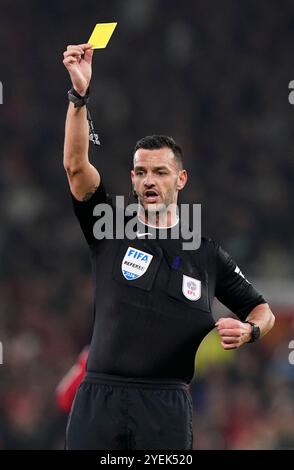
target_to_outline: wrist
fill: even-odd
[[[78,107],[86,106],[89,100],[89,88],[82,94],[78,93],[74,88],[71,88],[68,92],[68,97],[69,101],[73,103],[75,108]]]
[[[249,340],[246,342],[251,343],[257,341],[260,337],[260,330],[259,326],[254,323],[250,321],[246,320],[244,323],[248,324],[249,328],[250,326]]]
[[[77,90],[77,89],[73,87],[74,91],[82,98],[89,94],[89,88],[84,89],[80,90]]]
[[[244,326],[246,327],[246,331],[244,337],[244,342],[246,343],[251,342],[252,336],[252,325],[248,324],[249,323],[244,322]]]

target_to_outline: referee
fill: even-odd
[[[138,199],[137,234],[134,239],[97,239],[93,232],[94,222],[93,211],[97,204],[109,204],[116,210],[112,200],[108,195],[98,172],[88,159],[89,129],[86,104],[92,69],[91,64],[93,52],[89,44],[69,45],[64,53],[64,64],[68,71],[72,82],[65,128],[64,165],[67,174],[75,212],[90,249],[94,282],[95,319],[85,377],[78,389],[68,422],[66,440],[66,449],[143,450],[171,450],[192,449],[192,403],[188,387],[193,376],[195,352],[203,339],[216,325],[223,349],[233,349],[264,336],[274,325],[274,316],[265,300],[244,277],[231,257],[213,240],[202,238],[200,247],[196,250],[184,250],[181,238],[175,239],[171,236],[173,228],[182,223],[175,210],[167,211],[167,207],[176,205],[179,191],[183,189],[187,180],[187,172],[183,169],[182,152],[172,138],[164,136],[150,136],[137,141],[134,154],[134,166],[131,172],[132,184]],[[215,324],[210,309],[215,296],[240,318],[222,318]],[[166,240],[159,236],[162,230],[166,231]],[[162,215],[166,215],[165,225],[162,224]]]

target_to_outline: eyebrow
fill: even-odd
[[[153,170],[168,170],[170,169],[166,166],[156,166],[151,169]],[[136,166],[135,165],[134,170],[146,170],[146,167],[142,166]]]

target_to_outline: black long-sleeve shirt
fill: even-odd
[[[235,262],[217,243],[210,239],[202,238],[199,249],[192,251],[182,250],[182,240],[138,237],[133,240],[125,239],[109,239],[97,240],[93,233],[94,222],[93,209],[97,204],[106,203],[113,205],[103,186],[101,185],[89,201],[79,202],[72,195],[74,210],[90,248],[94,286],[94,308],[95,312],[94,325],[87,370],[93,372],[136,378],[175,379],[188,382],[193,378],[195,354],[200,343],[215,324],[211,311],[212,301],[216,297],[243,321],[253,308],[266,301],[241,274]],[[149,232],[148,226],[143,226],[143,232]]]

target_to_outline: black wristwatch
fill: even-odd
[[[81,96],[74,88],[71,88],[68,92],[68,100],[74,103],[74,107],[81,107],[88,104],[89,98],[89,87],[87,90],[85,96]]]
[[[87,118],[89,125],[89,139],[93,144],[97,146],[100,145],[99,135],[95,132],[94,126],[90,112],[87,105],[88,105],[89,99],[89,86],[85,94],[86,95],[82,96],[73,88],[71,88],[68,92],[68,97],[69,101],[73,103],[75,108],[79,108],[85,106],[86,106],[87,110]]]
[[[249,323],[252,327],[251,335],[251,339],[247,342],[250,343],[254,342],[258,340],[260,336],[260,329],[257,325],[250,321],[246,321],[243,323]]]

